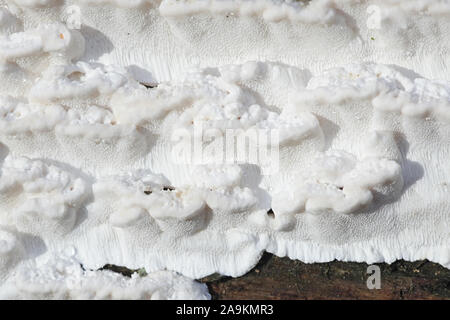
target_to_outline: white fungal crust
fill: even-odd
[[[198,191],[191,189],[175,189],[168,184],[158,184],[158,180],[163,181],[166,179],[146,173],[145,178],[145,182],[141,181],[136,181],[128,187],[124,185],[122,188],[115,188],[117,197],[122,198],[115,211],[110,217],[111,223],[117,227],[127,227],[137,223],[143,215],[149,215],[162,230],[170,229],[170,225],[182,223],[186,221],[192,222],[198,220],[202,221],[206,212],[206,205],[204,199]],[[124,192],[129,197],[123,197]]]
[[[116,6],[122,8],[136,8],[141,7],[147,4],[152,4],[157,1],[151,0],[76,0],[76,2],[81,4],[88,5],[96,5],[100,6],[109,5]]]
[[[108,0],[0,0],[0,296],[7,298],[133,298],[209,298],[204,286],[165,270],[170,270],[195,279],[216,273],[238,277],[254,267],[264,251],[312,263],[339,260],[369,262],[428,259],[450,268],[449,193],[450,90],[448,1],[414,0],[318,0],[306,1],[258,0],[140,0],[130,1]],[[128,279],[108,271],[97,271],[108,263],[148,271],[149,277]],[[69,247],[75,247],[78,257],[61,254]]]
[[[36,104],[32,104],[22,100],[8,96],[0,96],[0,108],[1,112],[0,125],[0,131],[5,134],[14,134],[26,132],[39,132],[51,130],[55,128],[57,124],[61,122],[65,115],[65,109],[59,105],[49,105],[44,107]]]
[[[410,1],[400,0],[388,0],[386,1],[379,1],[379,4],[384,6],[388,9],[398,8],[404,11],[411,12],[419,12],[429,14],[444,15],[450,13],[450,3],[446,0],[414,0]]]
[[[1,6],[0,11],[0,35],[5,36],[9,35],[16,32],[19,32],[21,27],[21,21],[14,16],[9,10]]]
[[[450,93],[447,81],[435,81],[417,77],[412,79],[395,69],[382,65],[371,64],[351,65],[344,68],[337,68],[326,72],[322,75],[311,79],[305,90],[298,95],[298,103],[310,105],[321,104],[343,104],[349,100],[366,100],[371,99],[373,107],[379,112],[394,112],[413,117],[420,117],[435,116],[441,121],[447,121],[450,117]]]
[[[14,231],[8,229],[4,227],[0,227],[0,270],[2,271],[0,275],[0,285],[10,276],[10,272],[16,267],[25,256],[25,251],[20,240]]]
[[[262,0],[257,1],[253,0],[247,1],[222,1],[218,0],[196,1],[184,0],[180,1],[174,0],[164,0],[159,8],[161,15],[168,17],[173,17],[207,13],[212,14],[248,16],[261,16],[265,21],[272,22],[278,22],[284,20],[290,20],[294,22],[315,23],[326,24],[336,22],[338,13],[335,9],[334,2],[329,0],[317,0],[308,5],[301,1],[296,2],[292,1]]]
[[[68,172],[51,165],[47,165],[40,161],[33,161],[26,158],[13,159],[9,157],[3,162],[0,184],[0,191],[2,202],[2,216],[1,221],[13,225],[23,232],[38,235],[48,232],[63,236],[72,230],[77,220],[77,214],[88,194],[87,185],[82,179],[75,177]]]
[[[84,53],[84,40],[77,30],[69,30],[64,24],[53,24],[51,25],[44,25],[37,28],[2,36],[0,48],[0,60],[5,61],[13,61],[20,58],[35,56],[46,53],[57,53],[61,55],[65,55],[68,60],[79,58]],[[5,21],[5,23],[14,24],[15,21]],[[9,14],[5,12],[4,15]]]
[[[84,300],[121,300],[125,299],[138,300],[183,300],[187,299],[200,300],[211,299],[206,286],[190,279],[169,271],[158,271],[142,277],[135,273],[129,278],[114,272],[105,270],[101,271],[84,270],[79,261],[75,258],[63,254],[57,257],[53,257],[44,262],[37,262],[33,261],[19,268],[0,289],[0,299],[23,299],[30,300],[34,299],[57,300],[65,299]]]
[[[57,66],[46,71],[43,76],[31,89],[29,94],[31,99],[44,103],[55,101],[68,100],[72,99],[95,98],[106,95],[110,95],[128,81],[120,71],[116,71],[113,67],[96,67],[80,61],[77,65]]]
[[[40,8],[48,6],[54,5],[56,1],[54,0],[11,0],[10,2],[15,4],[21,7],[28,8]]]
[[[344,152],[334,151],[321,156],[313,163],[310,174],[306,177],[294,177],[299,183],[292,185],[289,191],[281,194],[281,198],[274,197],[272,201],[274,212],[279,214],[301,212],[318,213],[330,211],[338,213],[349,213],[357,211],[372,202],[373,198],[371,190],[377,187],[381,187],[396,182],[398,191],[402,189],[403,185],[401,181],[401,167],[394,161],[377,158],[367,158],[362,161],[358,161],[351,155]],[[296,201],[295,205],[291,207],[292,200]],[[289,194],[289,198],[285,198],[286,194]]]

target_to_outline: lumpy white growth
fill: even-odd
[[[8,158],[3,162],[0,186],[2,197],[2,209],[3,213],[1,219],[4,223],[16,226],[18,230],[32,234],[40,234],[44,232],[51,232],[57,234],[65,234],[71,231],[77,219],[77,213],[86,198],[87,190],[85,182],[54,166],[49,166],[39,161],[31,161],[25,158],[14,159]]]
[[[264,0],[254,1],[256,0],[245,1],[220,1],[216,0],[200,1],[193,1],[185,0],[181,1],[171,0],[162,1],[160,11],[163,16],[180,16],[204,13],[209,13],[227,15],[239,14],[241,16],[260,16],[266,21],[275,22],[288,19],[295,22],[318,23],[324,24],[334,22],[336,22],[336,17],[340,14],[335,10],[333,1],[325,0],[317,0],[306,6],[302,0],[297,2],[291,1]]]
[[[0,230],[0,267],[2,271],[0,278],[0,284],[8,278],[9,272],[14,269],[14,268],[24,257],[25,252],[23,247],[16,235],[11,230],[9,231],[3,227]]]
[[[450,268],[450,206],[448,200],[450,177],[450,96],[449,57],[450,29],[448,1],[416,0],[319,0],[305,1],[247,0],[137,1],[101,0],[21,1],[0,0],[0,298],[147,299],[209,298],[205,286],[185,277],[200,278],[215,273],[240,277],[253,267],[265,251],[311,263],[336,260],[373,262],[428,259]],[[100,268],[108,264],[147,270],[149,276],[127,278]],[[70,247],[78,254],[65,254]]]
[[[154,300],[169,299],[173,300],[190,299],[204,300],[210,298],[205,285],[197,283],[192,280],[168,271],[158,271],[141,278],[136,272],[129,278],[107,270],[99,271],[84,270],[77,258],[63,254],[58,257],[54,257],[44,262],[29,262],[18,269],[0,289],[0,299],[82,299],[94,299],[107,300],[111,299]]]
[[[8,35],[3,35],[0,48],[0,59],[9,61],[21,58],[38,55],[44,53],[51,53],[66,54],[70,59],[78,57],[84,50],[84,39],[79,35],[77,31],[72,31],[62,24],[55,24],[51,25],[42,25],[35,29],[28,30],[24,32],[19,32]],[[5,21],[5,25],[15,25],[15,21]],[[4,13],[6,16],[8,13]]]

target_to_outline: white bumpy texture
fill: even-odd
[[[308,262],[324,262],[333,260],[373,262],[428,259],[450,268],[450,59],[450,0],[319,0],[303,1],[259,0],[0,0],[0,298],[51,299],[210,299],[205,286],[190,279],[215,274],[242,276],[256,264],[264,251]],[[238,151],[248,145],[255,145],[253,152],[274,151],[267,160],[216,158],[223,145]],[[147,271],[149,276],[129,278],[100,269],[108,263]],[[275,133],[277,140],[261,140],[255,133]],[[230,144],[229,133],[237,134]]]

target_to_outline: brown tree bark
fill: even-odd
[[[361,263],[338,262],[307,264],[285,258],[279,258],[269,254],[265,254],[259,264],[250,272],[244,276],[237,278],[211,276],[201,280],[207,284],[214,299],[450,299],[450,270],[439,265],[428,261],[406,262],[401,260],[391,264],[377,264],[381,270],[381,289],[367,289],[367,279],[371,275],[367,273],[367,264]]]

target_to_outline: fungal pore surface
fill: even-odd
[[[0,298],[210,299],[206,286],[194,280],[216,273],[236,277],[251,270],[265,251],[310,263],[337,260],[373,263],[426,259],[450,267],[450,11],[449,0],[100,0],[0,0]],[[144,269],[148,275],[127,277],[104,269],[105,265],[123,266],[133,270]]]

